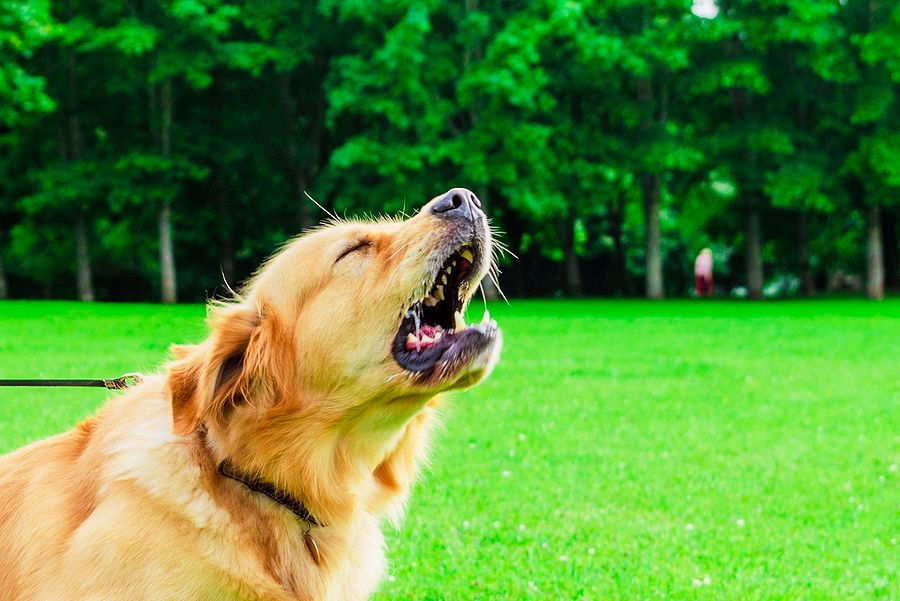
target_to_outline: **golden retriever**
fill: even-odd
[[[211,305],[208,337],[198,345],[175,347],[168,368],[108,402],[96,415],[68,432],[30,445],[0,459],[0,598],[7,600],[208,599],[343,600],[367,599],[377,588],[386,568],[380,522],[398,522],[426,451],[439,393],[476,384],[490,372],[499,354],[501,335],[493,320],[467,326],[461,315],[489,266],[492,243],[488,224],[476,195],[458,187],[430,201],[417,215],[405,221],[336,222],[295,239],[266,261],[234,301]]]

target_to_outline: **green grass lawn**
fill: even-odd
[[[472,391],[455,394],[435,448],[433,467],[416,489],[402,532],[389,532],[390,575],[379,598],[386,599],[900,599],[900,299],[876,304],[862,301],[752,302],[522,301],[490,307],[506,334],[503,359],[491,379]],[[98,305],[0,302],[0,377],[98,377],[158,367],[169,343],[198,340],[204,333],[202,306]],[[94,390],[0,389],[0,452],[68,428],[102,402],[108,393]]]

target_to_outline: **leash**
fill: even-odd
[[[138,373],[127,373],[117,378],[107,379],[0,379],[0,387],[99,387],[111,390],[120,390],[125,389],[142,382],[142,376]]]

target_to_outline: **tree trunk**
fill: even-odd
[[[0,299],[4,299],[8,298],[8,286],[5,272],[3,262],[2,232],[0,232]]]
[[[162,302],[168,304],[177,303],[176,284],[176,275],[174,262],[171,219],[171,205],[170,201],[164,201],[159,212],[159,230],[161,277]]]
[[[561,222],[562,231],[561,239],[563,243],[565,278],[565,286],[567,295],[571,297],[579,297],[583,296],[583,285],[580,268],[580,263],[577,255],[574,231],[574,219],[567,215]]]
[[[307,182],[299,154],[298,142],[300,135],[296,101],[293,94],[290,73],[282,73],[278,81],[283,115],[287,134],[287,140],[285,150],[286,164],[296,197],[299,219],[299,226],[301,230],[306,230],[316,225],[315,212],[318,208],[314,209],[310,200],[306,198],[307,188]]]
[[[885,278],[884,276],[885,288],[889,290],[900,290],[900,253],[898,247],[897,228],[897,208],[889,210],[882,207],[881,214],[881,224]]]
[[[235,271],[232,230],[231,205],[228,192],[228,188],[223,178],[221,168],[217,168],[211,187],[211,192],[218,211],[221,216],[221,224],[218,228],[220,266],[226,286],[237,286],[235,279]]]
[[[630,296],[632,292],[628,270],[623,235],[624,213],[623,201],[615,201],[611,203],[610,218],[610,234],[613,241],[615,290],[626,296]]]
[[[89,253],[86,220],[84,214],[79,212],[76,216],[75,221],[76,252],[77,268],[77,285],[79,300],[86,302],[91,302],[95,300],[92,280],[92,276]]]
[[[878,300],[884,298],[884,273],[883,250],[881,235],[881,214],[879,205],[870,205],[867,210],[867,271],[866,290],[868,298]]]
[[[746,272],[747,284],[749,299],[762,299],[763,277],[763,271],[761,253],[760,220],[757,195],[750,193],[747,200],[745,220],[746,264]]]
[[[642,188],[645,236],[646,284],[646,294],[648,299],[664,299],[664,289],[661,252],[661,238],[659,218],[660,208],[660,180],[657,174],[643,174],[642,179]]]
[[[645,235],[645,262],[646,296],[651,299],[664,299],[664,290],[661,253],[661,237],[659,220],[660,204],[660,176],[656,173],[642,173],[641,180]],[[640,129],[646,136],[656,122],[656,104],[654,96],[653,80],[649,77],[635,79],[638,100],[642,108],[642,115]],[[665,119],[664,111],[661,111],[660,121]],[[643,13],[646,22],[647,14]]]
[[[801,209],[798,214],[797,242],[801,288],[801,293],[803,296],[810,297],[815,295],[815,288],[809,261],[807,233],[807,218],[805,210]]]
[[[83,208],[78,208],[75,220],[75,230],[77,281],[77,288],[79,299],[85,302],[92,302],[95,298],[88,244],[86,217]],[[79,114],[77,67],[74,52],[70,50],[67,55],[68,111],[68,124],[70,160],[78,162],[83,157],[83,140],[80,127]],[[67,5],[68,17],[72,20],[72,9],[70,1]]]
[[[174,258],[173,237],[171,211],[171,199],[166,199],[161,204],[159,215],[159,235],[162,302],[169,304],[177,302],[177,293],[176,270]],[[173,95],[171,78],[166,78],[160,86],[160,148],[162,157],[169,157],[171,153],[171,129],[173,113]]]

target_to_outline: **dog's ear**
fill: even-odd
[[[169,367],[167,384],[171,399],[173,422],[173,431],[177,436],[193,433],[205,419],[222,416],[230,403],[234,405],[241,403],[248,392],[250,374],[246,367],[247,359],[252,341],[256,338],[261,324],[261,316],[255,308],[239,305],[227,305],[215,309],[210,321],[211,333],[207,340],[198,345],[173,349],[176,360]]]

